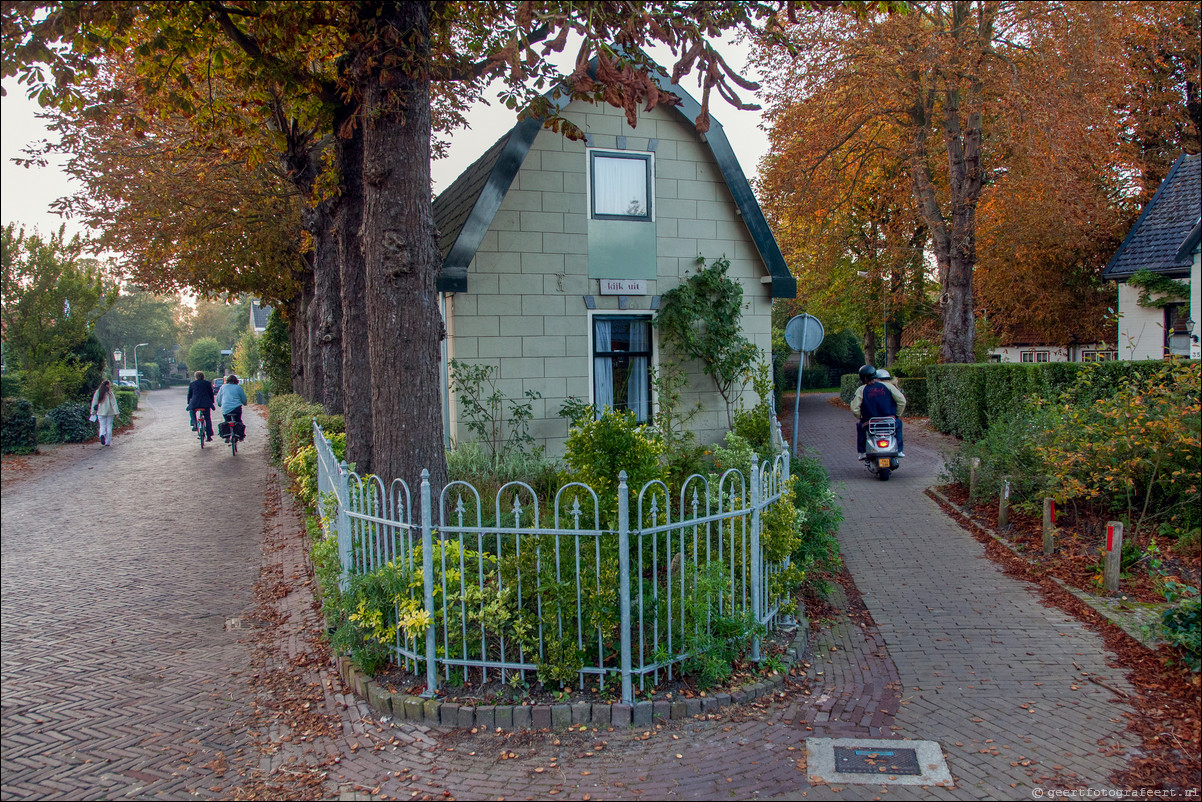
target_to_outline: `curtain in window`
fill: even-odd
[[[612,359],[608,357],[596,356],[594,360],[594,403],[599,412],[607,407],[612,409],[614,404],[613,391],[613,372]],[[595,322],[595,353],[605,353],[611,351],[611,321],[599,320]]]
[[[649,364],[647,356],[637,356],[630,359],[629,376],[627,386],[627,408],[634,411],[639,421],[647,421],[649,417],[648,398]],[[641,321],[631,321],[629,330],[630,352],[645,352],[650,350],[649,335],[649,322]]]
[[[598,156],[594,158],[592,180],[595,206],[594,213],[601,215],[644,216],[648,215],[647,192],[647,162],[640,158],[607,158]]]

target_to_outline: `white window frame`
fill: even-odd
[[[1082,362],[1092,363],[1096,362],[1115,361],[1119,358],[1116,350],[1099,349],[1090,350],[1084,351],[1082,355]]]
[[[1050,362],[1050,352],[1045,350],[1025,350],[1020,353],[1020,362],[1029,364],[1034,363],[1046,363]]]
[[[597,316],[605,318],[625,316],[646,318],[650,324],[654,318],[654,312],[650,310],[597,310],[588,310],[587,319],[587,353],[588,401],[596,410],[595,377],[594,368],[595,350],[594,335],[595,329],[594,320]],[[650,343],[651,355],[649,361],[649,373],[658,372],[659,360],[658,330],[654,325],[650,325]],[[655,385],[649,374],[650,392],[650,408],[647,422],[651,423],[658,407],[658,397]]]
[[[592,148],[587,148],[586,153],[586,197],[589,219],[641,222],[654,221],[656,212],[655,191],[655,153],[648,151],[638,151]],[[646,162],[647,195],[648,213],[640,216],[628,215],[600,214],[595,213],[594,184],[593,174],[594,168],[594,159],[599,156],[605,158],[623,158],[633,160],[641,160]]]

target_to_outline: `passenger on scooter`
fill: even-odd
[[[858,420],[856,428],[856,440],[858,459],[865,460],[866,424],[869,419],[875,417],[893,417],[895,421],[899,457],[904,457],[901,416],[904,412],[906,405],[905,395],[890,381],[883,381],[878,378],[878,372],[872,365],[864,365],[858,370],[862,384],[857,390],[851,402],[851,412]],[[882,372],[891,379],[887,370]]]

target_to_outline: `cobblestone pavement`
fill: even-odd
[[[226,624],[248,605],[259,563],[263,488],[263,422],[248,414],[249,438],[236,458],[224,447],[201,449],[188,427],[182,389],[144,393],[134,429],[116,435],[111,448],[92,443],[51,470],[6,487],[2,499],[2,782],[4,799],[186,798],[222,785],[224,768],[248,742],[231,723],[246,701],[247,648]]]
[[[285,498],[265,530],[261,577],[275,578],[269,613],[271,650],[264,671],[288,665],[310,704],[337,724],[337,732],[316,735],[278,721],[252,753],[227,722],[217,722],[201,690],[191,711],[171,690],[185,676],[198,677],[234,707],[246,702],[231,668],[247,665],[240,646],[206,630],[193,636],[208,648],[160,652],[147,661],[173,680],[158,701],[148,696],[141,715],[122,718],[111,737],[149,765],[161,749],[177,750],[186,734],[173,720],[203,726],[236,768],[251,767],[286,787],[286,777],[322,775],[325,795],[338,798],[581,799],[808,798],[995,799],[1030,798],[1032,788],[1057,782],[1068,787],[1106,787],[1105,778],[1122,762],[1123,707],[1103,687],[1083,679],[1084,672],[1124,691],[1124,679],[1108,667],[1100,639],[1058,611],[1043,608],[1032,589],[999,573],[972,538],[945,518],[921,490],[935,481],[941,458],[916,432],[910,433],[905,466],[887,483],[876,482],[854,463],[849,413],[806,395],[800,441],[822,455],[843,496],[847,515],[839,539],[867,610],[852,597],[849,611],[817,636],[806,676],[795,677],[784,696],[724,711],[708,720],[671,723],[647,730],[501,734],[446,731],[414,725],[390,726],[348,693],[312,639],[322,629],[304,560],[302,524]],[[65,754],[91,748],[97,721],[86,732],[72,726],[80,699],[101,698],[118,713],[133,672],[120,652],[93,654],[97,675],[114,674],[116,687],[97,690],[58,666],[62,649],[39,659],[35,642],[10,661],[8,603],[4,623],[4,795],[25,796],[59,776],[45,761],[48,743]],[[816,737],[899,737],[940,741],[957,784],[954,789],[807,784],[804,741]],[[235,565],[197,565],[188,583],[197,599],[210,598],[199,577],[221,575],[221,590],[246,602],[254,561],[239,540]],[[70,608],[105,620],[130,614],[131,599],[98,598]],[[47,573],[31,555],[19,566],[40,577],[45,596],[63,595],[63,561]],[[79,789],[108,775],[59,760],[57,764]],[[17,564],[11,564],[6,494],[4,592],[19,588]],[[22,752],[9,752],[10,718],[27,740]],[[25,677],[10,713],[10,663]],[[54,734],[34,740],[32,719],[49,722],[56,713]],[[258,473],[244,482],[261,494],[263,473],[271,474],[258,454]],[[130,783],[102,785],[110,796],[135,795]],[[255,518],[256,502],[239,497],[243,518]],[[267,478],[268,506],[277,505],[278,486]],[[170,785],[140,792],[170,797]],[[53,621],[49,601],[39,617]],[[91,503],[72,520],[86,519]]]

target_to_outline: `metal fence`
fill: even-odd
[[[691,476],[675,495],[659,480],[634,491],[619,474],[616,505],[582,483],[565,484],[546,508],[529,485],[512,481],[487,500],[468,482],[450,481],[435,498],[424,470],[416,506],[408,486],[398,478],[387,485],[376,476],[360,477],[336,458],[321,428],[314,422],[319,494],[326,500],[325,522],[336,531],[344,579],[386,567],[401,579],[397,618],[418,625],[399,628],[392,650],[396,662],[418,675],[424,666],[428,694],[458,672],[477,671],[482,681],[526,678],[528,672],[583,686],[590,676],[601,685],[620,682],[622,700],[633,702],[633,689],[677,675],[682,663],[755,624],[774,629],[791,589],[777,581],[789,561],[768,562],[760,541],[764,514],[780,503],[789,477],[789,455],[783,451],[771,462],[750,465],[748,475],[731,468],[714,482],[699,474]],[[760,660],[758,635],[751,643],[751,658]]]

